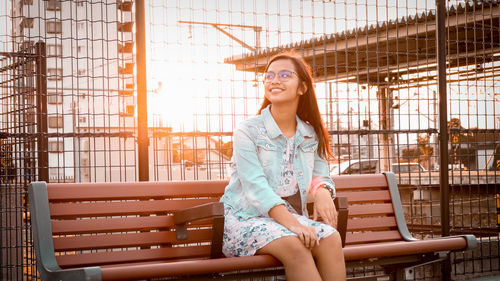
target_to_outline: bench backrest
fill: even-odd
[[[182,181],[177,182],[104,183],[90,183],[68,184],[61,183],[47,184],[48,207],[50,214],[54,250],[58,264],[63,268],[133,262],[149,262],[157,260],[192,258],[208,258],[210,254],[210,243],[212,236],[211,221],[203,220],[189,226],[189,239],[181,242],[176,240],[175,228],[172,215],[174,211],[206,203],[218,201],[228,181]],[[388,173],[386,178],[385,174],[339,176],[333,177],[336,185],[337,195],[347,197],[349,201],[349,217],[347,228],[346,245],[399,240],[403,239],[397,221],[401,220],[402,211],[401,206],[393,208],[394,193],[391,197],[391,183],[395,184],[394,174]],[[403,218],[403,233],[406,226]],[[399,202],[399,193],[395,201]],[[401,213],[396,215],[398,209]]]
[[[47,184],[48,196],[54,249],[59,266],[65,268],[133,262],[148,262],[158,260],[193,258],[205,258],[210,256],[211,224],[210,220],[202,220],[192,225],[188,231],[190,239],[177,242],[172,213],[177,210],[217,201],[223,193],[226,181],[193,181],[186,182],[102,183],[56,184]]]

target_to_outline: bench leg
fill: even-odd
[[[406,280],[406,272],[404,268],[397,268],[393,271],[392,276],[393,280],[398,281],[402,281]]]

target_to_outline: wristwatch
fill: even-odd
[[[328,190],[330,194],[330,195],[333,199],[334,193],[333,195],[333,191],[328,185],[324,184],[320,187],[322,187]]]

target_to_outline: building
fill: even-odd
[[[89,139],[84,136],[101,136],[105,139],[107,134],[116,134],[117,130],[122,132],[133,131],[135,127],[134,64],[134,19],[133,0],[105,0],[98,2],[79,0],[68,1],[50,0],[11,0],[13,52],[33,52],[37,43],[45,43],[46,73],[41,75],[46,78],[46,113],[37,111],[33,116],[45,113],[47,117],[48,151],[49,180],[57,181],[82,181],[85,174],[81,168],[92,159],[84,157],[93,153],[88,150],[104,151],[104,147],[89,144]],[[34,87],[34,81],[23,81],[16,85],[16,91],[23,91],[27,88]],[[32,145],[25,148],[29,150],[44,150],[38,146]],[[37,97],[29,100],[34,108]],[[132,141],[132,148],[124,148],[125,152],[135,149]]]

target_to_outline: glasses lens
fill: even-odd
[[[267,72],[263,74],[264,81],[270,81],[274,79],[275,75],[275,73],[271,72]]]
[[[278,73],[280,80],[285,81],[290,79],[292,75],[292,72],[288,70],[283,70]]]
[[[289,70],[281,70],[277,75],[278,75],[278,79],[283,82],[290,80],[294,72]],[[263,79],[265,82],[269,82],[273,80],[276,76],[276,74],[273,72],[266,72],[264,73],[263,74]]]

